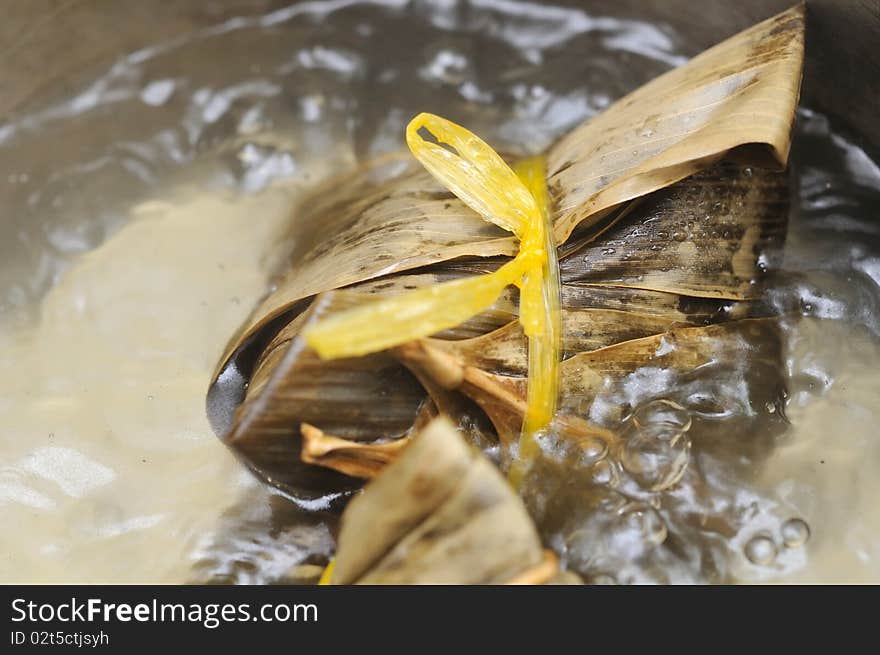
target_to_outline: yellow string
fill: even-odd
[[[323,571],[318,581],[318,585],[332,585],[331,581],[333,573],[335,566],[335,559],[331,559],[326,566]]]
[[[538,451],[537,434],[551,424],[557,408],[561,333],[560,292],[558,265],[552,229],[543,156],[521,161],[516,167],[516,172],[535,198],[539,213],[529,237],[542,245],[545,254],[539,271],[531,270],[527,274],[520,292],[520,321],[529,340],[527,408],[519,444],[519,453],[509,472],[509,478],[514,487],[519,487]]]
[[[508,285],[520,286],[520,321],[529,340],[528,405],[516,464],[511,468],[511,481],[518,485],[537,451],[535,435],[551,423],[557,403],[560,329],[558,271],[550,221],[543,157],[522,161],[514,172],[492,148],[466,129],[438,116],[421,113],[408,124],[405,135],[411,152],[436,179],[485,219],[513,233],[519,240],[519,254],[495,272],[440,284],[374,302],[331,316],[304,330],[304,339],[324,359],[365,355],[428,336],[457,325],[489,308]]]

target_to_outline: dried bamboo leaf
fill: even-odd
[[[362,442],[399,438],[407,433],[415,421],[426,394],[412,375],[390,356],[382,353],[366,357],[328,361],[320,360],[295,334],[279,333],[278,340],[288,340],[288,346],[271,349],[273,354],[263,360],[254,377],[258,381],[235,413],[231,430],[223,439],[259,473],[290,492],[305,496],[312,496],[330,490],[351,489],[358,485],[356,480],[300,460],[302,444],[299,425],[303,422],[320,426],[324,430],[345,439]],[[327,311],[333,311],[352,302],[343,292],[328,296],[314,305],[299,323],[304,326]]]
[[[323,569],[320,565],[308,564],[302,564],[294,567],[285,575],[281,583],[289,585],[316,585],[321,576]]]
[[[663,332],[675,326],[696,326],[716,322],[764,315],[769,310],[755,301],[737,302],[715,298],[706,298],[650,289],[573,282],[562,286],[563,345],[566,357],[629,340]],[[451,330],[446,330],[432,337],[438,348],[469,348],[486,361],[482,368],[515,374],[524,372],[523,359],[507,350],[525,351],[524,335],[516,320],[517,302],[515,291],[511,291],[499,299],[495,307]],[[354,286],[350,290],[375,294],[392,294],[440,281],[446,281],[468,273],[493,270],[479,262],[459,262],[440,273],[394,276]],[[351,295],[351,304],[364,301]]]
[[[525,509],[493,465],[481,458],[474,461],[453,494],[446,502],[403,538],[368,572],[358,581],[363,584],[490,584],[503,582],[515,576],[524,568],[538,564],[541,556],[540,543]]]
[[[800,74],[803,16],[796,8],[743,33],[646,86],[561,140],[550,152],[550,183],[556,205],[555,225],[562,261],[567,355],[584,364],[596,379],[604,375],[600,360],[577,359],[586,351],[650,363],[649,350],[633,351],[635,340],[668,333],[672,328],[761,315],[760,303],[754,297],[760,273],[758,262],[779,240],[786,221],[780,177],[755,169],[748,181],[743,168],[715,165],[723,155],[766,166],[768,147],[777,163],[783,163],[789,147],[786,127],[793,119]],[[301,421],[311,422],[341,438],[363,443],[405,435],[418,417],[425,417],[425,390],[439,410],[470,429],[471,440],[484,445],[497,438],[507,445],[519,431],[523,362],[521,337],[515,328],[517,293],[511,289],[489,311],[436,337],[460,340],[461,358],[472,363],[457,386],[408,360],[421,385],[390,354],[323,363],[305,350],[297,336],[316,311],[331,312],[380,293],[389,295],[497,268],[517,247],[503,231],[489,225],[410,162],[392,157],[331,182],[300,209],[293,227],[296,247],[289,272],[232,340],[219,364],[209,400],[218,388],[232,388],[215,429],[254,467],[286,490],[307,495],[329,487],[350,489],[357,481],[299,461]],[[581,415],[598,387],[587,383],[589,375],[567,390]],[[713,229],[690,231],[683,243],[672,237],[677,224],[690,221],[705,210]],[[569,415],[567,429],[575,439],[588,438],[597,427]],[[614,381],[629,375],[621,362],[606,374]],[[506,375],[480,375],[478,365]],[[620,342],[631,343],[626,349],[603,353]],[[493,431],[475,405],[492,418]],[[746,146],[762,143],[765,151]]]
[[[639,89],[562,139],[549,152],[549,184],[555,206],[554,224],[557,244],[564,244],[576,226],[586,221],[597,222],[619,204],[665,187],[711,165],[737,147],[765,144],[776,164],[785,164],[799,90],[803,44],[803,8],[796,7],[737,35]],[[486,223],[422,171],[392,158],[377,165],[369,165],[342,180],[334,180],[301,209],[295,229],[299,247],[292,257],[293,265],[271,295],[264,299],[228,345],[214,377],[218,377],[232,356],[277,318],[297,309],[303,301],[321,292],[390,274],[468,256],[487,257],[514,254],[517,244],[500,229]],[[766,151],[739,148],[735,158],[754,164],[767,163]]]
[[[394,354],[422,380],[429,379],[442,388],[459,391],[474,401],[485,413],[494,425],[500,441],[509,457],[509,449],[517,442],[526,408],[527,379],[489,373],[460,359],[457,355],[439,348],[437,340],[423,339],[394,349]],[[616,437],[612,431],[591,424],[576,415],[560,415],[554,420],[553,429],[564,434],[572,443],[594,444],[598,438],[606,445],[615,441]]]
[[[776,323],[775,319],[747,319],[700,327],[684,327],[670,330],[664,333],[628,341],[593,351],[580,353],[564,362],[563,381],[573,391],[584,386],[583,378],[587,369],[605,375],[620,376],[643,367],[648,361],[654,367],[673,368],[690,371],[709,362],[741,357],[741,353],[751,351],[749,337],[759,339],[768,331],[775,331]]]
[[[318,190],[306,204],[299,208],[298,233],[303,237],[292,259],[294,263],[279,282],[276,290],[261,302],[222,358],[227,361],[239,342],[300,301],[320,293],[378,277],[468,255],[490,256],[515,254],[516,241],[505,231],[480,219],[477,214],[440,185],[426,172],[409,163],[402,172],[390,173],[391,177],[377,185],[374,181],[377,171],[372,167],[356,170],[351,178],[344,181],[334,180],[331,187]]]
[[[575,228],[587,220],[594,221],[619,204],[673,184],[715,162],[737,147],[749,145],[748,151],[737,154],[751,163],[784,167],[788,156],[791,132],[798,102],[803,58],[804,9],[801,4],[736,35],[624,97],[595,118],[576,129],[551,148],[548,154],[548,184],[557,207],[555,230],[557,243],[564,243]]]
[[[522,377],[526,369],[525,340],[514,323],[488,335],[463,341],[425,340],[430,356],[413,347],[398,349],[398,355],[411,369],[443,413],[465,429],[472,443],[488,448],[498,435],[507,448],[516,440],[525,408],[525,383]],[[742,325],[667,331],[673,324],[665,319],[617,313],[612,310],[588,310],[564,313],[568,331],[582,335],[576,356],[563,364],[563,398],[575,397],[579,407],[590,402],[596,390],[638,369],[655,364],[667,370],[683,370],[719,358],[719,347],[735,353],[740,344],[730,338]],[[282,471],[291,471],[294,451],[299,445],[296,432],[301,421],[320,421],[321,425],[339,425],[357,438],[372,440],[404,432],[406,421],[416,420],[412,409],[398,422],[376,424],[376,420],[387,419],[385,404],[381,410],[360,405],[374,417],[371,422],[346,415],[341,419],[337,404],[329,403],[323,386],[329,382],[346,400],[358,398],[357,390],[374,393],[385,384],[384,369],[373,370],[371,359],[365,367],[348,368],[355,360],[338,369],[342,379],[315,373],[325,365],[300,347],[298,365],[288,367],[295,389],[286,389],[292,380],[284,376],[275,377],[280,392],[263,394],[261,384],[239,413],[247,418],[247,407],[258,406],[261,416],[283,418],[251,424],[244,432],[238,423],[233,435],[246,434],[246,439],[239,437],[231,442],[255,467],[282,483]],[[598,436],[610,442],[614,437],[573,416],[562,416],[556,428],[574,443]],[[603,347],[591,358],[582,343],[590,338],[592,323],[598,323],[598,333],[605,339],[609,333],[636,338],[612,347]],[[318,390],[303,403],[290,402],[297,395],[296,383]],[[656,351],[678,343],[674,358],[655,361]],[[493,422],[494,430],[485,424],[471,402],[476,403]],[[354,470],[330,466],[355,477],[368,477]],[[435,350],[449,353],[453,358],[438,362]],[[346,306],[358,299],[348,293],[340,295]],[[628,325],[620,320],[642,319],[641,325]],[[640,330],[656,336],[643,340]],[[300,465],[295,473],[302,478],[305,470]],[[504,374],[491,376],[482,369]],[[321,463],[305,457],[306,463]],[[373,430],[362,431],[372,422]],[[255,380],[263,377],[258,369]],[[464,396],[449,390],[463,391]]]
[[[621,307],[625,299],[619,287],[603,288],[611,284],[659,285],[668,289],[660,294],[647,290],[640,294],[643,298],[662,298],[675,305],[675,312],[680,314],[686,302],[700,305],[695,297],[667,292],[670,287],[697,294],[706,292],[707,281],[736,280],[741,290],[729,283],[723,288],[731,294],[744,296],[761,287],[755,284],[759,257],[766,257],[772,241],[780,239],[785,220],[786,197],[779,175],[768,173],[745,174],[740,167],[716,166],[656,194],[603,234],[602,247],[588,241],[562,261],[562,274],[576,286],[566,285],[562,302],[567,306],[601,304],[594,296],[604,291]],[[692,308],[680,316],[654,316],[636,313],[630,299],[626,315],[616,310],[590,309],[564,312],[564,349],[569,355],[664,331],[676,323],[698,323],[717,316],[722,305],[708,303],[716,314],[697,316]],[[525,341],[515,320],[515,300],[509,292],[491,310],[436,336],[450,340],[476,334],[481,335],[451,348],[470,347],[474,353],[463,357],[475,366],[499,373],[518,375],[525,374]],[[452,269],[379,278],[350,287],[361,294],[391,296],[452,279],[478,268],[487,269],[487,262],[460,262]],[[680,244],[675,241],[675,230],[697,222],[704,231],[710,223],[719,231],[719,247],[700,256],[666,258],[653,242],[658,233],[670,242],[694,248],[692,236]],[[247,393],[248,400],[257,397],[289,345],[302,328],[302,315],[284,326],[263,351],[255,367]],[[613,275],[629,269],[648,272],[625,279],[615,279]],[[470,430],[476,443],[487,444],[485,429]],[[491,334],[483,333],[505,321],[513,321]],[[347,293],[351,306],[366,300]],[[651,311],[669,314],[670,307],[658,308],[656,301]],[[461,420],[467,413],[458,411],[456,421],[472,425],[473,421]],[[591,294],[576,293],[589,284]],[[296,434],[296,423],[290,423],[289,432]],[[755,232],[760,238],[742,238]],[[653,258],[658,260],[656,269],[651,268]],[[461,404],[445,399],[447,405]]]
[[[433,423],[413,440],[403,457],[370,484],[366,492],[351,501],[346,510],[340,532],[333,576],[334,584],[349,584],[361,578],[390,548],[440,506],[450,497],[470,466],[475,455],[461,440],[449,439],[446,434],[448,425]]]
[[[560,265],[562,279],[569,283],[632,287],[700,297],[712,297],[739,300],[757,296],[760,289],[757,283],[770,255],[784,240],[788,214],[789,196],[786,174],[757,168],[724,164],[713,166],[646,198],[624,217],[564,259]]]
[[[652,256],[661,261],[655,273],[646,273],[638,284],[648,285],[656,277],[664,287],[686,286],[691,293],[705,292],[704,280],[736,279],[746,295],[761,287],[757,283],[758,257],[767,257],[772,239],[779,239],[785,220],[785,200],[776,183],[751,186],[746,181],[768,179],[767,175],[746,176],[739,167],[717,166],[654,195],[633,212],[603,233],[602,248],[587,241],[562,261],[562,273],[571,282],[563,287],[563,305],[569,308],[563,314],[563,348],[569,355],[664,331],[676,323],[693,324],[748,315],[743,302],[735,312],[727,301],[704,301],[693,295],[676,294],[668,291],[626,289],[627,280],[612,277],[631,263],[636,270],[650,270]],[[464,357],[478,367],[505,374],[524,375],[525,357],[524,342],[515,320],[515,294],[509,290],[490,310],[436,336],[445,339],[473,338],[457,347],[472,347],[475,357]],[[479,271],[491,270],[495,263],[485,261],[460,261],[444,269],[385,277],[352,286],[350,290],[333,301],[341,308],[365,302],[368,296],[392,296]],[[725,226],[727,248],[719,248],[702,256],[671,262],[651,244],[654,232],[673,234],[678,225],[693,223],[693,216],[701,216],[701,225]],[[299,334],[305,315],[301,315],[280,329],[258,357],[247,392],[248,403],[258,397],[294,338]],[[485,429],[469,430],[476,443],[488,443]],[[756,229],[762,237],[741,242],[739,238]],[[296,436],[298,426],[292,421],[287,430]],[[507,322],[506,327],[489,334],[485,333]],[[714,264],[715,278],[706,270]],[[273,439],[283,438],[276,429]],[[594,280],[609,280],[614,286]],[[602,310],[603,305],[620,308]],[[264,404],[264,411],[275,411]],[[460,420],[470,426],[474,421]],[[769,179],[780,181],[772,173]]]
[[[304,462],[325,467],[356,478],[372,479],[391,462],[395,460],[409,443],[409,438],[405,437],[389,442],[366,444],[325,434],[323,431],[307,423],[301,423],[301,432],[303,440],[301,458]]]
[[[537,565],[521,573],[506,581],[506,585],[541,585],[549,583],[559,575],[559,562],[557,557],[553,551],[545,550],[543,560]]]
[[[570,310],[593,308],[645,315],[658,319],[664,319],[672,323],[699,325],[726,320],[750,317],[760,313],[762,309],[760,303],[750,302],[735,302],[714,298],[705,298],[631,287],[575,284],[563,284],[562,291],[563,306]]]
[[[758,261],[770,257],[784,230],[786,202],[781,177],[764,172],[747,177],[741,168],[717,166],[657,194],[602,235],[602,246],[583,241],[562,260],[563,305],[568,308],[614,308],[684,323],[700,323],[724,317],[739,318],[749,315],[744,305],[737,308],[724,301],[702,300],[700,294],[732,297],[754,295],[761,270]],[[350,287],[365,294],[391,296],[474,273],[492,271],[499,262],[491,259],[458,261],[432,271],[383,277]],[[483,334],[515,319],[515,294],[508,290],[492,309],[436,336],[450,340]],[[693,223],[696,215],[703,231],[709,223],[721,232],[717,248],[690,257],[664,258],[653,238],[657,234],[677,244],[679,255],[695,246],[690,237],[679,245],[676,240],[676,230]],[[295,317],[265,346],[251,376],[249,395],[256,393],[268,378],[260,372],[270,372],[302,325]],[[579,328],[567,331],[570,352],[615,342],[616,329],[612,322],[606,322],[608,331],[604,336],[591,329],[591,341],[578,344],[570,336],[583,333]],[[643,321],[636,315],[620,325],[636,327]],[[623,276],[628,266],[648,273]],[[633,338],[632,330],[623,330],[631,334],[620,334],[616,341]],[[716,288],[707,292],[707,280],[714,280]],[[652,258],[659,259],[656,270],[651,269]],[[718,285],[723,278],[736,284]],[[638,290],[633,285],[658,288]]]
[[[764,378],[750,398],[740,400],[761,407],[768,403],[776,403],[783,388],[779,372],[781,364],[776,323],[773,319],[747,319],[702,327],[685,327],[579,354],[564,361],[561,366],[561,413],[554,422],[552,431],[564,436],[572,443],[595,448],[597,438],[610,445],[618,439],[614,433],[581,418],[600,392],[613,397],[636,373],[643,379],[655,379],[654,385],[641,385],[642,397],[634,398],[631,393],[627,399],[632,405],[653,399],[651,394],[676,397],[681,404],[696,411],[705,411],[689,393],[694,390],[687,384],[697,368],[711,366],[719,370],[729,366],[751,372],[751,379]],[[446,343],[442,350],[436,340],[424,340],[394,350],[395,355],[421,378],[430,378],[443,387],[460,391],[479,405],[493,422],[503,445],[510,447],[515,439],[525,407],[526,382],[524,378],[490,373],[474,365],[482,360],[470,349],[456,350]],[[630,407],[615,405],[612,416],[606,416],[606,421],[616,425]]]
[[[471,444],[484,452],[493,447],[498,441],[498,435],[492,423],[488,418],[473,401],[464,395],[452,390],[443,387],[431,378],[420,373],[418,369],[410,369],[433,401],[429,404],[435,409],[436,415],[442,415],[451,421],[462,436]],[[422,427],[417,424],[413,427],[412,433],[418,432]]]
[[[440,418],[415,437],[399,459],[368,485],[363,494],[351,501],[342,518],[338,548],[332,580],[333,584],[470,584],[507,582],[543,563],[544,555],[538,536],[521,502],[493,466],[466,443],[447,420]]]
[[[554,576],[545,584],[552,585],[581,585],[585,584],[583,579],[576,573],[571,571],[560,569],[555,576]]]
[[[364,443],[382,439],[399,439],[402,434],[416,430],[422,423],[436,415],[436,407],[453,420],[475,445],[484,449],[497,441],[492,426],[465,397],[435,388],[431,395],[436,405],[424,406],[425,390],[432,391],[430,382],[419,385],[389,356],[383,354],[326,362],[316,357],[298,338],[301,329],[327,312],[335,312],[367,301],[376,293],[400,293],[417,284],[433,284],[439,277],[434,274],[398,276],[357,285],[350,291],[336,291],[321,295],[312,308],[280,329],[258,358],[242,402],[230,420],[230,427],[224,438],[257,472],[290,492],[308,496],[330,488],[331,484],[342,484],[342,488],[351,488],[358,483],[350,479],[340,482],[339,476],[327,477],[320,467],[360,479],[369,477],[353,458],[365,458],[385,449],[378,444]],[[300,457],[303,423],[311,423],[346,440],[361,442],[356,454],[348,451],[320,460],[311,456]],[[450,339],[466,337],[492,328],[515,315],[507,308],[513,306],[509,294],[499,300],[498,309],[491,309],[478,317],[440,335]]]
[[[599,309],[583,309],[562,311],[562,344],[565,358],[584,352],[631,340],[664,332],[680,322],[668,318],[615,310]],[[435,338],[429,340],[432,346],[456,355],[470,365],[489,372],[507,375],[527,375],[527,340],[520,325],[516,322],[512,322],[492,332],[468,339],[452,341]]]

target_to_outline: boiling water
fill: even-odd
[[[0,128],[4,230],[0,248],[0,499],[4,520],[0,577],[3,582],[165,582],[215,580],[257,582],[297,579],[300,565],[322,563],[334,547],[329,525],[316,507],[299,507],[256,482],[212,434],[204,414],[204,395],[222,346],[268,287],[289,248],[285,228],[303,194],[325,177],[402,144],[403,126],[413,114],[427,109],[465,124],[501,148],[534,152],[641,83],[682,62],[685,40],[667,27],[537,4],[482,0],[469,2],[336,2],[305,2],[267,14],[241,16],[173,41],[159,43],[99,68],[71,97],[48,104],[35,103]],[[674,580],[880,581],[880,515],[871,502],[880,490],[880,441],[876,433],[880,354],[880,169],[863,151],[819,114],[802,109],[792,157],[798,196],[781,273],[769,279],[772,300],[784,314],[787,427],[768,436],[771,446],[748,476],[734,475],[721,463],[704,471],[713,491],[697,500],[684,477],[670,500],[710,521],[732,515],[730,530],[699,533],[718,563],[711,575],[686,555],[658,574],[650,557],[677,528],[664,505],[607,500],[609,523],[600,511],[564,534],[567,561],[596,582]]]

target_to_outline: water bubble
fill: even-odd
[[[586,463],[594,462],[604,458],[607,453],[607,445],[605,441],[599,438],[590,437],[583,440],[580,444],[582,455]]]
[[[660,546],[665,540],[668,533],[667,526],[657,511],[646,505],[637,504],[627,508],[620,516],[619,525],[625,527],[626,531],[634,533],[646,543]]]
[[[674,485],[681,479],[688,465],[691,443],[689,437],[682,431],[674,427],[663,425],[652,425],[628,431],[630,435],[623,444],[620,455],[620,461],[624,468],[640,486],[649,491],[661,491]]]
[[[601,252],[604,255],[611,255],[615,253],[615,249],[613,248],[603,248]]]
[[[659,491],[669,488],[681,479],[688,464],[691,444],[689,437],[685,434],[692,424],[690,414],[681,406],[671,401],[661,399],[652,401],[639,407],[633,412],[631,425],[624,433],[624,442],[620,454],[620,461],[624,468],[640,486],[650,491]]]
[[[722,399],[714,397],[712,390],[698,389],[689,395],[685,403],[691,413],[694,413],[701,417],[709,419],[718,420],[724,419],[732,414],[733,409],[725,404]]]
[[[763,535],[758,535],[749,540],[745,547],[745,555],[750,562],[759,566],[767,566],[771,564],[775,561],[777,554],[777,549],[775,544],[769,536]]]
[[[675,231],[672,235],[673,240],[677,241],[678,242],[682,242],[686,240],[687,236],[684,232]]]
[[[795,518],[787,521],[781,526],[781,536],[786,547],[791,548],[797,548],[802,546],[806,543],[810,536],[810,529],[807,523],[800,519]]]
[[[619,473],[615,465],[607,459],[603,459],[595,464],[592,468],[592,480],[595,484],[613,487],[619,483]]]
[[[660,398],[641,405],[633,412],[632,418],[635,425],[641,427],[649,425],[665,425],[672,426],[683,432],[688,430],[691,425],[691,417],[687,410],[680,405],[672,401]]]

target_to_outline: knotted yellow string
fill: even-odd
[[[391,348],[456,326],[491,307],[506,286],[515,285],[520,288],[520,322],[529,340],[528,403],[518,455],[510,472],[511,482],[518,485],[538,450],[535,435],[552,421],[557,403],[560,330],[558,269],[550,222],[543,157],[522,161],[514,172],[492,148],[468,130],[436,115],[421,113],[407,125],[406,140],[412,153],[434,177],[484,219],[509,231],[519,239],[519,254],[492,273],[440,284],[374,302],[334,315],[309,327],[304,333],[305,341],[324,359],[359,356]]]

